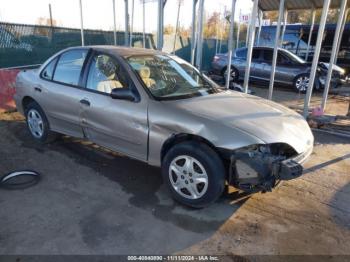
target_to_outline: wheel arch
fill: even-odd
[[[30,96],[25,96],[22,100],[22,107],[24,112],[25,112],[28,105],[32,102],[34,102],[38,104],[36,100]]]
[[[180,143],[187,141],[195,141],[201,143],[203,143],[210,147],[213,151],[217,153],[220,158],[222,158],[220,152],[217,147],[211,143],[211,142],[204,138],[198,135],[183,133],[177,133],[179,134],[174,134],[165,141],[162,146],[161,151],[161,162],[163,162],[163,160],[167,152],[174,146]]]

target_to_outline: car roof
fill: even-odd
[[[91,48],[97,51],[99,51],[110,54],[115,55],[126,57],[129,57],[135,55],[167,55],[166,53],[156,50],[152,49],[138,48],[119,46],[107,45],[93,45],[95,46],[73,47],[67,49],[65,50],[80,49],[84,48],[88,49],[92,49]]]

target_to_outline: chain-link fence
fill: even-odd
[[[76,29],[60,27],[55,27],[39,25],[31,25],[0,22],[0,68],[16,67],[40,64],[52,55],[61,50],[68,47],[81,45],[81,33],[80,29]],[[85,45],[114,45],[114,35],[113,31],[94,30],[84,29],[84,37]],[[209,71],[213,57],[219,49],[217,45],[220,43],[214,39],[204,39],[203,44],[203,70]],[[184,59],[190,62],[191,48],[191,39],[181,37],[176,40],[176,50],[175,54]],[[142,33],[133,33],[132,47],[143,47],[143,37]],[[165,36],[164,43],[164,50],[167,52],[172,52],[174,38],[171,36]],[[145,47],[155,49],[155,42],[152,34],[146,34],[146,40]],[[117,31],[117,45],[124,45],[125,41],[125,34],[121,31]],[[224,53],[227,52],[227,41],[222,41],[220,45],[220,52]]]
[[[46,59],[60,50],[68,47],[81,45],[81,33],[80,29],[76,29],[60,27],[56,27],[37,25],[31,25],[8,23],[0,23],[0,68],[31,65],[43,63]],[[84,32],[85,45],[114,45],[114,35],[113,31],[91,30],[86,29]],[[132,44],[135,47],[143,47],[143,37],[142,33],[134,33]],[[146,48],[155,48],[155,46],[152,34],[146,34]],[[117,31],[117,45],[124,45],[124,32]]]

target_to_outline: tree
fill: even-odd
[[[45,36],[49,36],[51,33],[52,32],[50,28],[45,26],[51,26],[51,21],[49,18],[43,17],[39,17],[37,20],[36,24],[44,27],[36,27],[35,29],[35,33],[39,35]],[[52,19],[52,26],[57,26],[58,24],[58,22],[54,19]]]
[[[175,28],[171,25],[169,24],[165,26],[164,29],[164,34],[167,35],[174,34],[175,30]]]

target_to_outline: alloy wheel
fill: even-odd
[[[190,199],[197,199],[203,196],[206,192],[208,188],[208,176],[206,171],[202,164],[196,159],[190,156],[185,155],[181,155],[172,160],[169,167],[169,178],[172,186],[175,191],[183,197]]]
[[[44,130],[44,124],[42,118],[40,114],[37,110],[33,109],[31,109],[28,111],[27,118],[28,124],[30,131],[33,136],[37,138],[41,138],[43,136]]]
[[[307,89],[309,85],[309,77],[305,76],[301,76],[296,80],[295,85],[296,89],[300,91],[301,92],[305,92]]]

